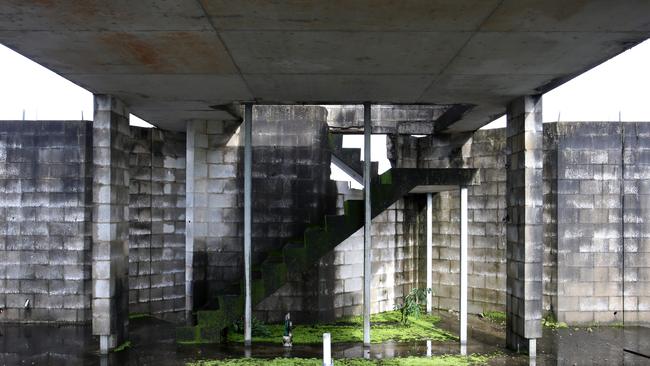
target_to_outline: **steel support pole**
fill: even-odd
[[[432,309],[432,291],[431,293],[432,285],[432,232],[432,193],[427,193],[426,229],[426,272],[427,270],[426,279],[427,296],[426,301],[426,312],[431,315]]]
[[[252,321],[251,262],[252,252],[251,248],[252,230],[252,119],[253,105],[249,103],[245,104],[244,123],[244,255],[245,277],[245,294],[244,339],[245,346],[250,346],[252,338]]]
[[[371,250],[372,246],[371,235],[371,162],[371,103],[364,103],[364,165],[363,169],[364,191],[364,204],[365,208],[364,213],[364,259],[363,296],[363,334],[364,346],[370,346],[371,335],[370,334],[370,313],[371,291]]]
[[[461,351],[467,343],[467,300],[468,278],[468,191],[466,187],[461,187],[460,190],[460,307],[460,337]]]

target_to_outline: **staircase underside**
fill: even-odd
[[[254,264],[251,289],[253,307],[271,295],[290,280],[311,273],[321,258],[363,226],[365,205],[363,200],[347,200],[344,206],[345,215],[327,215],[321,225],[307,228],[302,237],[288,242],[281,250],[271,251],[263,262]],[[412,193],[437,192],[463,186],[477,185],[480,181],[477,169],[419,169],[395,168],[371,179],[371,209],[373,218],[380,214],[395,202],[406,195]],[[178,329],[177,338],[178,342],[199,342],[210,343],[222,341],[225,329],[231,325],[233,321],[241,317],[244,309],[244,285],[243,280],[228,286],[226,291],[213,297],[209,307],[197,311],[197,325],[193,327],[182,327]]]

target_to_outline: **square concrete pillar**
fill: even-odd
[[[525,96],[512,101],[507,107],[507,185],[506,195],[507,205],[507,296],[506,300],[507,316],[507,347],[517,351],[528,351],[532,356],[535,351],[535,339],[542,336],[541,320],[542,316],[543,229],[542,215],[543,209],[543,190],[542,173],[543,161],[542,136],[543,132],[542,119],[542,96]]]
[[[108,95],[94,95],[93,147],[93,211],[92,234],[93,240],[92,259],[92,322],[93,334],[100,336],[100,352],[105,353],[123,342],[127,338],[128,324],[128,236],[129,175],[128,171],[129,157],[128,145],[130,138],[128,110],[120,100]]]

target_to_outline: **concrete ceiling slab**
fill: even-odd
[[[125,32],[105,32],[83,31],[76,32],[60,31],[47,32],[39,31],[0,31],[0,42],[11,48],[20,49],[20,45],[29,44],[34,45],[22,53],[28,57],[39,60],[43,60],[41,64],[61,74],[89,73],[110,75],[115,74],[233,74],[237,70],[215,32],[197,31]]]
[[[233,97],[239,100],[251,100],[252,96],[241,76],[236,74],[230,75],[196,74],[141,74],[137,75],[125,74],[117,74],[109,79],[100,74],[75,74],[70,76],[74,81],[95,91],[119,96],[132,105],[137,105],[147,107],[151,105],[166,104],[176,101],[201,101],[203,108],[210,105],[230,103]],[[169,88],[168,85],[174,85],[174,88]]]
[[[439,76],[423,94],[419,101],[435,100],[441,103],[462,103],[471,104],[494,103],[506,103],[518,96],[535,94],[539,93],[537,87],[553,82],[558,75],[540,75],[530,74],[522,75],[505,73],[507,74],[447,74]]]
[[[186,118],[213,116],[210,105],[247,101],[319,104],[361,102],[443,104],[469,103],[475,105],[450,127],[449,131],[470,131],[490,122],[495,115],[504,112],[506,103],[518,95],[544,92],[635,45],[650,36],[650,0],[409,0],[331,0],[325,1],[281,0],[116,0],[112,1],[86,0],[0,1],[0,42],[96,93],[113,93],[125,99],[132,109],[153,124],[184,130]]]
[[[218,31],[233,30],[252,30],[343,31],[347,30],[362,31],[475,31],[501,1],[497,0],[412,0],[406,1],[384,0],[338,0],[316,1],[292,0],[287,1],[271,0],[252,1],[200,0],[204,8]]]
[[[200,4],[195,1],[157,0],[65,0],[40,0],[36,1],[14,0],[3,0],[0,10],[0,23],[3,30],[58,31],[115,31],[119,32],[136,31],[190,31],[213,30],[209,20],[205,15]]]
[[[596,63],[604,62],[605,55],[615,54],[626,48],[628,44],[636,44],[647,37],[633,34],[617,32],[572,32],[568,34],[559,32],[480,32],[475,34],[453,61],[445,72],[453,74],[531,74],[536,75],[541,74],[556,75],[567,71],[571,73],[586,68],[590,68]],[[580,57],[580,55],[595,55],[591,57]]]
[[[253,92],[260,102],[285,103],[301,103],[305,100],[313,100],[319,102],[314,104],[347,104],[362,103],[369,100],[388,103],[409,103],[416,99],[432,81],[434,77],[427,75],[340,75],[288,74],[282,75],[260,74],[243,75]]]
[[[485,22],[481,28],[482,31],[516,32],[528,32],[532,31],[543,32],[633,32],[650,30],[650,20],[648,16],[650,12],[650,1],[644,0],[582,0],[574,1],[552,0],[505,0]]]
[[[224,41],[242,73],[299,74],[303,73],[320,74],[438,74],[450,62],[471,35],[469,32],[313,32],[287,32],[283,31],[265,32],[229,32],[221,32]]]

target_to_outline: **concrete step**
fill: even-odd
[[[344,215],[327,215],[322,226],[313,226],[306,229],[302,239],[290,241],[281,250],[270,252],[267,258],[254,268],[251,288],[253,305],[257,304],[267,297],[271,295],[287,282],[292,273],[305,273],[323,256],[364,225],[364,200],[346,200],[344,204]],[[476,171],[469,169],[392,169],[371,180],[372,218],[377,216],[396,201],[418,186],[431,186],[470,185],[478,182]],[[238,294],[233,294],[233,287],[229,287],[231,294],[218,296],[219,310],[198,312],[198,325],[192,329],[181,329],[177,336],[181,339],[192,337],[211,342],[220,340],[223,328],[227,327],[243,313],[244,280],[232,285],[238,287]]]

